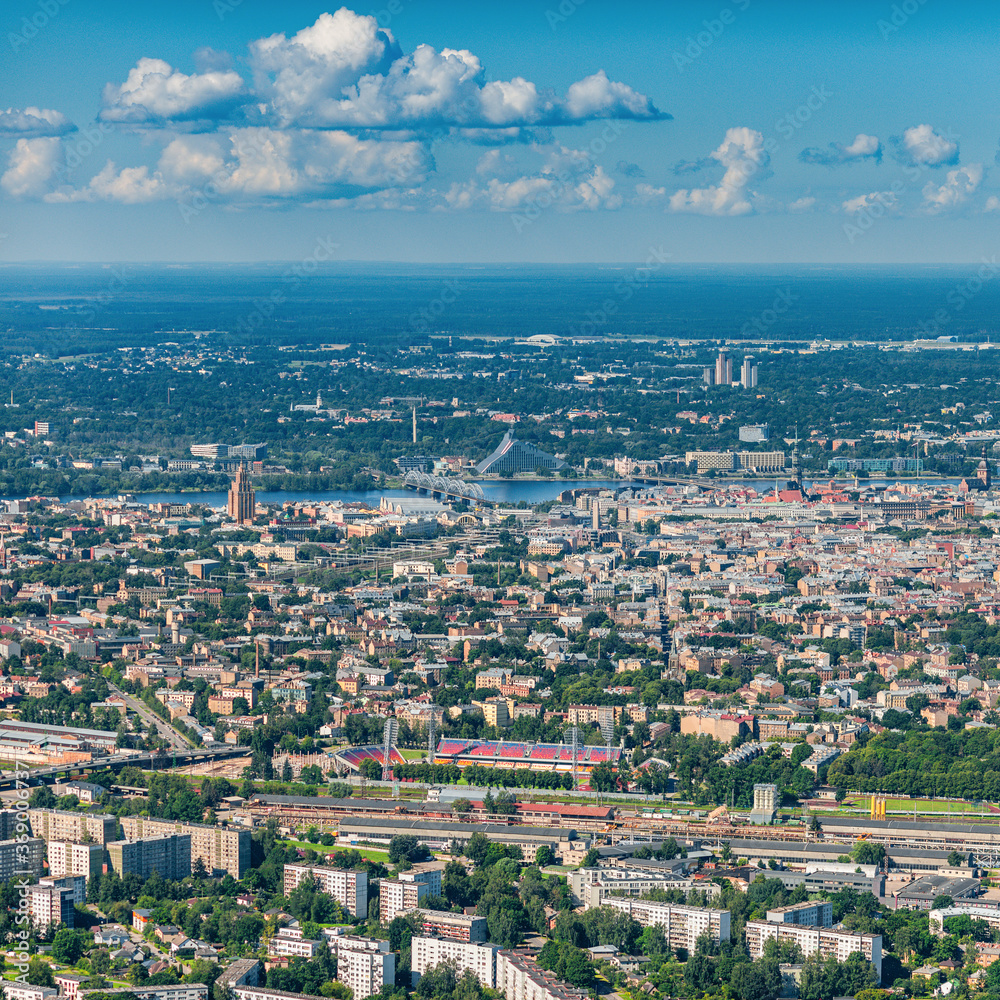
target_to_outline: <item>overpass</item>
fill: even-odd
[[[176,765],[187,765],[204,761],[249,756],[252,751],[247,747],[224,747],[220,748],[180,748],[167,751],[158,751],[127,755],[119,753],[86,763],[76,763],[28,769],[28,785],[47,784],[82,776],[95,771],[113,770],[118,771],[127,766],[135,766],[151,770],[164,769]],[[18,787],[14,774],[7,771],[0,773],[0,790],[8,790]]]

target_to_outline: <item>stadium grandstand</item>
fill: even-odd
[[[378,745],[354,747],[339,751],[335,754],[336,758],[354,772],[358,772],[363,761],[367,759],[375,760],[380,766],[384,764],[383,753],[383,747]],[[405,759],[396,746],[391,746],[390,751],[390,764],[406,764]]]
[[[551,770],[560,771],[571,771],[573,766],[573,747],[568,744],[546,744],[525,742],[485,741],[444,738],[439,741],[434,762],[444,764],[456,764],[461,767],[474,765],[510,768],[528,768],[539,771]],[[602,763],[617,764],[621,756],[621,748],[615,747],[580,745],[578,749],[577,769],[585,772]]]

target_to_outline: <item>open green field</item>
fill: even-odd
[[[407,759],[418,759],[426,757],[426,750],[409,749],[400,749],[399,751],[402,756]]]
[[[343,852],[354,848],[341,845],[325,846],[297,840],[280,840],[278,842],[290,847],[306,850],[313,850],[317,852],[330,853]],[[385,864],[389,864],[388,852],[362,846],[356,848],[365,859]]]
[[[981,807],[968,802],[925,799],[886,798],[886,813],[912,814],[915,808],[918,813],[961,813],[990,815],[989,803]],[[860,809],[870,814],[871,798],[866,795],[846,798],[839,812],[848,813]]]

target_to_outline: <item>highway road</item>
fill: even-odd
[[[150,723],[154,724],[159,735],[167,741],[171,747],[178,749],[189,749],[191,745],[176,729],[166,723],[142,702],[133,696],[122,691],[109,681],[109,688],[124,699],[131,710],[139,715],[147,728]]]

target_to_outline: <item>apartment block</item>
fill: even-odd
[[[339,939],[337,947],[337,979],[351,989],[355,1000],[362,1000],[381,991],[383,985],[395,985],[395,954],[389,948],[389,942],[352,936]]]
[[[250,831],[134,816],[122,817],[121,823],[126,839],[131,840],[175,834],[190,835],[191,864],[200,857],[209,872],[220,870],[227,872],[237,879],[242,878],[250,864]]]
[[[53,840],[79,843],[90,842],[103,846],[116,839],[117,819],[111,814],[86,814],[61,810],[36,808],[27,810],[33,836],[42,838],[47,843]]]
[[[543,970],[527,952],[499,951],[496,961],[496,989],[502,993],[506,1000],[585,1000],[589,994],[584,990],[575,988],[558,979],[554,973]]]
[[[280,928],[276,935],[271,940],[269,950],[272,955],[299,957],[310,959],[314,957],[321,944],[321,940],[305,938],[301,929],[288,928]]]
[[[102,844],[88,843],[79,843],[53,840],[48,842],[48,859],[50,876],[56,877],[81,875],[87,879],[103,872],[104,850]]]
[[[602,906],[612,907],[632,916],[642,927],[657,925],[662,927],[671,949],[683,948],[692,953],[699,937],[707,933],[715,943],[730,940],[730,911],[610,897],[603,901]]]
[[[389,923],[398,915],[418,908],[421,902],[429,893],[429,887],[427,883],[412,876],[407,879],[407,872],[396,879],[383,879],[380,884],[379,894],[380,910],[380,920],[384,923]]]
[[[322,866],[312,866],[304,864],[285,864],[284,869],[284,892],[286,896],[307,878],[313,879],[322,891],[337,901],[352,917],[366,919],[368,915],[368,878],[367,873]]]
[[[411,983],[415,985],[423,973],[443,962],[451,963],[459,975],[470,970],[482,985],[491,989],[496,987],[496,959],[500,948],[493,944],[458,941],[430,936],[414,936],[411,941]]]
[[[833,955],[838,962],[844,962],[853,952],[860,952],[873,966],[880,983],[882,975],[882,936],[787,923],[774,923],[767,921],[753,920],[746,923],[746,939],[751,958],[756,959],[760,958],[768,941],[792,941],[799,945],[804,956],[808,957],[819,952],[824,958]]]
[[[71,928],[75,926],[75,912],[73,900],[73,890],[51,886],[33,885],[27,888],[29,905],[28,909],[33,926],[40,931],[49,926],[64,925]]]
[[[767,922],[793,924],[820,927],[833,927],[833,914],[832,903],[828,901],[817,900],[815,901],[806,901],[766,911],[766,918]]]
[[[416,909],[409,914],[420,921],[420,933],[427,936],[431,935],[464,942],[485,942],[489,936],[486,918],[482,916],[460,913],[422,909]]]
[[[187,834],[171,834],[128,841],[118,841],[107,844],[108,868],[122,877],[132,872],[145,881],[157,870],[163,879],[180,880],[192,873],[191,850],[191,836]]]
[[[42,874],[45,843],[41,838],[31,838],[24,842],[13,839],[0,842],[0,881],[7,881],[16,877],[28,875],[36,878]]]
[[[51,887],[69,890],[72,894],[73,905],[86,903],[86,878],[81,875],[68,875],[70,876],[54,877],[50,876],[39,879],[38,885],[45,887]]]

